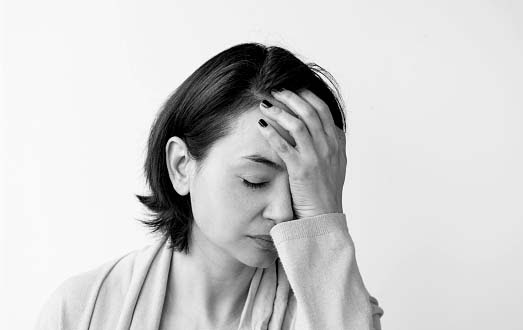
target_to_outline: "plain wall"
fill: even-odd
[[[315,62],[329,70],[339,82],[348,109],[348,167],[344,193],[344,206],[364,283],[384,308],[383,330],[424,329],[521,329],[523,301],[523,98],[523,5],[516,1],[279,1],[210,1],[206,3],[182,1],[7,1],[1,3],[1,147],[2,181],[0,193],[1,286],[0,329],[30,329],[42,305],[52,291],[68,277],[151,243],[152,237],[136,220],[144,211],[133,195],[146,191],[142,171],[148,130],[161,104],[182,81],[209,58],[236,43],[255,41],[288,48],[303,60]]]

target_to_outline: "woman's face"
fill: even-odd
[[[219,140],[212,148],[200,171],[190,179],[190,195],[195,222],[192,233],[193,243],[203,247],[208,247],[214,258],[223,258],[232,262],[239,261],[247,266],[267,268],[277,259],[277,251],[262,248],[251,236],[258,235],[268,235],[271,228],[276,224],[294,219],[287,171],[284,162],[271,148],[256,126],[258,119],[262,118],[277,128],[281,135],[294,147],[295,143],[291,136],[272,120],[262,114],[257,106],[242,114],[237,120],[235,130],[229,135]],[[276,165],[272,166],[248,159],[248,157],[265,157]],[[250,187],[245,181],[255,184],[263,184],[258,187]]]

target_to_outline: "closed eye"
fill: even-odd
[[[244,179],[242,179],[244,184],[247,186],[252,189],[259,189],[266,185],[269,182],[256,183],[252,183]]]

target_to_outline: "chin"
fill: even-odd
[[[272,266],[276,261],[278,257],[277,253],[272,251],[270,252],[264,252],[260,253],[252,254],[243,259],[242,262],[243,263],[248,266],[258,268],[268,268]]]

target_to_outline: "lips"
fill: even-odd
[[[255,238],[262,239],[266,241],[273,242],[272,237],[269,235],[255,235],[251,237]]]
[[[276,249],[271,237],[266,235],[258,235],[256,236],[251,236],[251,237],[256,244],[261,248],[265,250],[268,250],[275,251]]]

